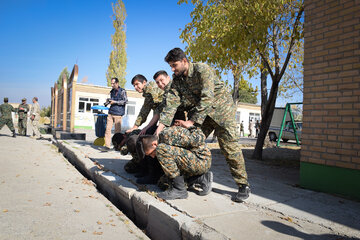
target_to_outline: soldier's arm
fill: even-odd
[[[144,98],[144,103],[141,109],[135,122],[135,126],[139,127],[140,126],[146,121],[147,117],[149,114],[150,113],[153,101],[151,95],[146,95],[145,100]]]
[[[213,69],[211,69],[208,65],[204,65],[198,68],[201,76],[201,81],[202,87],[200,100],[198,104],[195,108],[195,113],[192,117],[191,120],[201,126],[209,112],[209,110],[212,106],[214,101],[214,97],[215,81],[216,77],[217,77]]]
[[[178,107],[180,106],[181,102],[181,98],[176,88],[176,85],[173,84],[168,92],[164,96],[163,108],[161,113],[160,116],[160,123],[164,125],[165,126],[170,126]]]

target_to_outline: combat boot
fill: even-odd
[[[199,185],[202,190],[203,191],[197,191],[196,189],[196,193],[201,196],[203,196],[208,195],[211,191],[212,190],[213,174],[211,171],[209,171],[204,174],[196,176],[191,176],[193,177],[188,178],[188,183],[189,189],[191,189],[195,190],[195,186]]]
[[[12,132],[13,133],[12,137],[16,138],[16,134],[14,129]]]
[[[251,191],[249,186],[244,184],[242,184],[239,188],[238,192],[235,196],[235,197],[234,201],[238,202],[242,202],[249,197]]]
[[[158,197],[163,199],[166,200],[182,199],[186,199],[188,197],[188,193],[185,185],[184,178],[183,176],[178,176],[172,180],[172,188],[158,194]]]

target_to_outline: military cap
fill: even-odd
[[[26,98],[23,98],[22,101],[26,101]]]
[[[4,97],[4,101],[8,101],[8,98],[6,97]]]

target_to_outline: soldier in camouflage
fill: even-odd
[[[40,111],[40,106],[38,102],[38,98],[36,97],[35,96],[32,100],[33,104],[31,108],[30,116],[31,114],[30,120],[31,118],[31,124],[33,132],[33,136],[31,136],[31,138],[40,139],[42,139],[42,137],[39,130]]]
[[[174,48],[169,52],[165,58],[174,73],[171,88],[167,94],[166,99],[166,105],[160,116],[160,123],[155,134],[158,135],[163,130],[165,126],[169,126],[176,111],[180,106],[188,112],[188,123],[201,127],[206,137],[214,130],[214,134],[218,139],[221,150],[224,155],[229,166],[232,175],[239,188],[238,192],[233,200],[241,202],[249,197],[250,191],[248,184],[244,160],[240,146],[238,142],[238,135],[235,120],[235,106],[231,98],[231,95],[227,92],[223,82],[218,78],[214,70],[206,64],[202,63],[192,63],[188,61],[184,52],[179,48]]]
[[[140,138],[143,144],[145,154],[157,158],[165,173],[172,181],[172,188],[163,192],[158,194],[158,197],[166,200],[179,199],[185,199],[188,195],[185,183],[185,179],[187,182],[189,187],[193,190],[195,186],[199,186],[202,191],[195,191],[200,195],[206,195],[210,193],[212,188],[211,186],[213,178],[213,174],[209,170],[211,166],[211,153],[204,142],[206,138],[200,128],[187,124],[186,121],[178,120],[178,126],[174,126],[166,128],[161,132],[158,139],[156,135],[149,135],[141,136]]]
[[[9,104],[8,103],[8,99],[6,96],[4,99],[4,104],[0,105],[0,111],[1,115],[0,120],[0,131],[4,125],[7,125],[10,130],[12,131],[13,135],[13,137],[16,137],[15,130],[12,119],[12,112],[15,112],[15,110],[13,106]]]
[[[18,107],[17,111],[18,115],[18,134],[21,135],[26,136],[27,128],[27,114],[29,111],[29,107],[27,103],[26,102],[26,98],[24,98],[23,97],[22,102]]]
[[[163,96],[164,92],[163,90],[157,87],[155,82],[148,82],[144,75],[139,74],[134,76],[131,82],[137,92],[141,93],[144,98],[144,103],[140,111],[133,127],[125,132],[131,132],[136,129],[137,129],[146,121],[149,114],[152,109],[153,111],[153,116],[157,115],[159,114],[158,109],[159,106],[163,100]],[[141,130],[140,135],[146,134],[153,134],[155,130],[154,127],[156,127],[157,120],[152,119],[148,125]]]

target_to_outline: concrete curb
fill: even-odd
[[[218,239],[231,239],[221,233],[203,223],[199,220],[191,217],[173,208],[168,204],[157,199],[146,192],[139,191],[137,186],[126,179],[111,172],[100,168],[82,152],[75,148],[65,141],[59,140],[52,140],[53,144],[57,146],[59,150],[81,173],[94,182],[99,190],[115,205],[120,209],[139,227],[144,230],[149,237],[156,240],[159,239],[182,239],[186,240],[199,239],[207,240]]]

